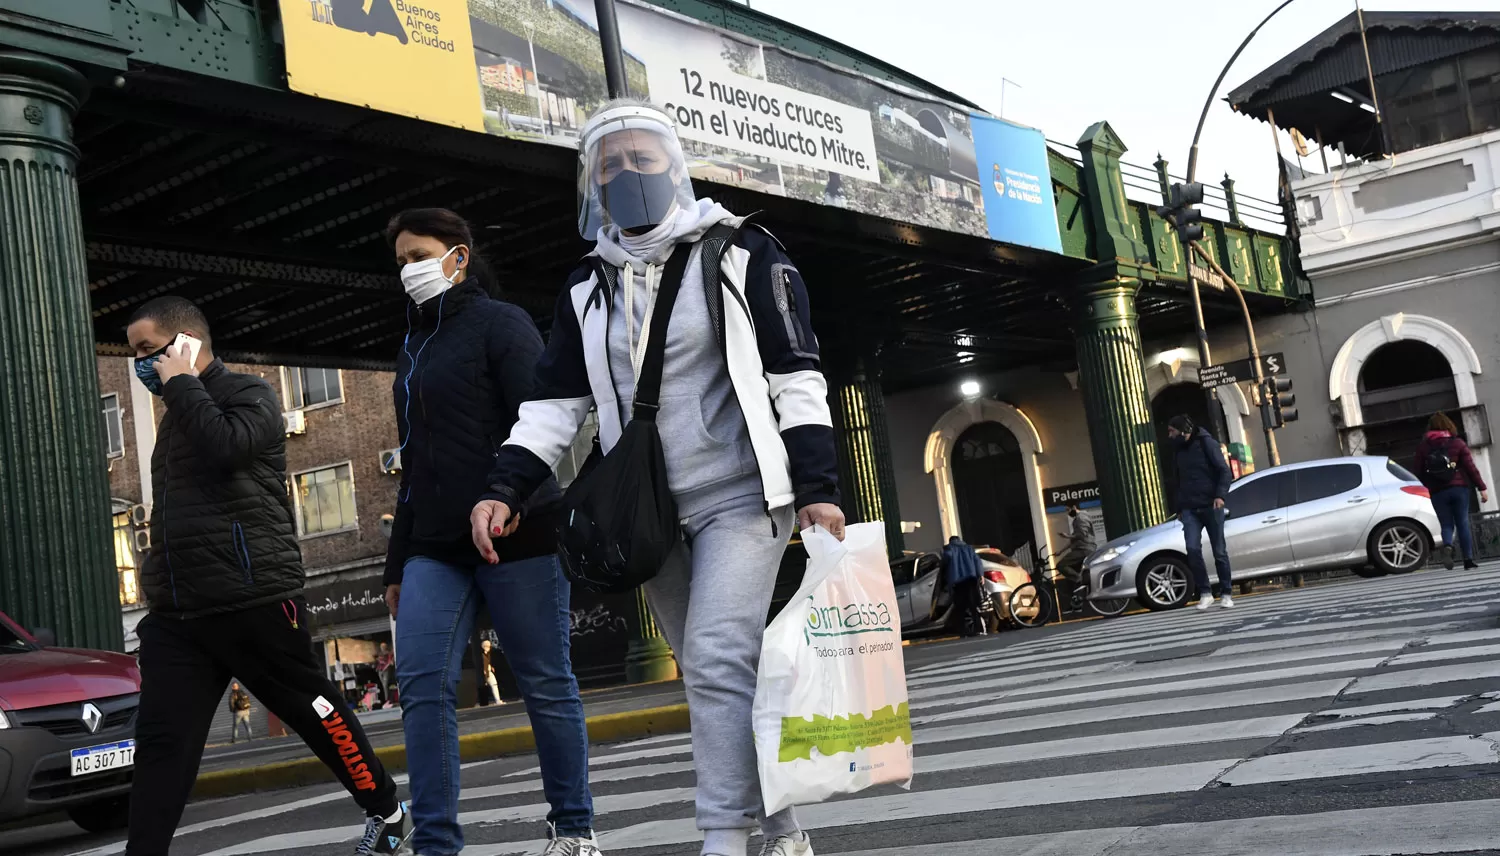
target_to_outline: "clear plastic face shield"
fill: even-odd
[[[624,232],[639,234],[659,225],[681,208],[693,204],[695,198],[681,145],[668,117],[652,107],[622,106],[604,110],[588,122],[581,137],[578,185],[579,234],[586,240],[595,241],[599,229],[615,224]]]

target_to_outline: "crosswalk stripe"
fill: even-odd
[[[1356,809],[1317,813],[1134,827],[1113,827],[942,844],[944,856],[1104,856],[1108,854],[1151,854],[1157,856],[1392,856],[1489,851],[1500,845],[1494,819],[1500,812],[1500,799]],[[906,856],[914,851],[909,847],[839,853],[832,856]]]
[[[1425,721],[1436,718],[1438,711],[1382,715],[1357,719],[1343,719],[1336,721],[1317,725],[1298,727],[1294,733],[1311,733],[1340,730],[1346,730],[1351,728],[1377,726],[1405,722]]]
[[[1132,731],[1032,743],[1023,743],[930,756],[918,754],[915,759],[916,773],[927,773],[1024,762],[1029,762],[1140,749],[1147,749],[1280,736],[1306,718],[1306,713],[1289,715],[1181,726],[1141,731]]]
[[[970,726],[918,727],[916,732],[917,742],[965,739],[986,734],[1002,735],[1046,728],[1062,728],[1098,722],[1174,715],[1175,714],[1336,697],[1353,679],[1341,679],[1287,684],[1281,686],[1091,707],[1078,707],[1030,716],[992,718]],[[913,718],[913,726],[926,726],[939,722],[985,717],[985,713],[955,712]]]
[[[1268,755],[1245,761],[1219,778],[1221,783],[1238,786],[1289,781],[1494,763],[1500,760],[1496,739],[1500,734],[1473,736],[1468,735],[1360,745]]]
[[[1188,792],[1202,789],[1237,762],[1231,759],[1095,773],[1088,773],[844,800],[800,808],[798,814],[803,827],[810,830],[851,825],[936,817],[982,811]],[[700,837],[693,819],[687,819],[647,822],[600,835],[601,848],[605,850],[690,844]],[[497,854],[525,851],[490,851]]]
[[[1409,688],[1500,677],[1500,664],[1472,663],[1425,669],[1414,669],[1360,677],[1350,689],[1349,693],[1360,693]]]

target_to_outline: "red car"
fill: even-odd
[[[64,810],[75,823],[93,833],[126,826],[135,742],[133,738],[141,677],[135,658],[115,653],[44,646],[0,612],[0,822],[37,813]]]

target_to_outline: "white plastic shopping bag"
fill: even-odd
[[[853,793],[881,784],[896,783],[909,788],[913,773],[912,737],[901,640],[900,617],[886,551],[884,524],[876,522],[849,526],[843,543],[818,526],[802,534],[810,558],[803,582],[795,596],[769,626],[764,638],[753,717],[761,786],[767,815],[793,805],[819,803],[834,795]]]

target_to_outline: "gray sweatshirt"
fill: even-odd
[[[680,515],[686,518],[728,500],[762,493],[760,476],[744,418],[713,331],[696,247],[690,260],[667,329],[658,424],[664,448],[669,485],[678,502]],[[633,239],[602,231],[597,242],[600,257],[622,269],[610,313],[608,346],[612,378],[627,420],[632,402],[636,376],[631,357],[632,346],[643,356],[646,333],[642,329],[648,309],[654,307],[665,265],[677,243],[697,241],[711,226],[734,217],[719,205],[703,199],[695,208],[683,209],[651,234]],[[667,321],[652,310],[651,325]],[[627,299],[634,299],[631,313],[626,311]]]

